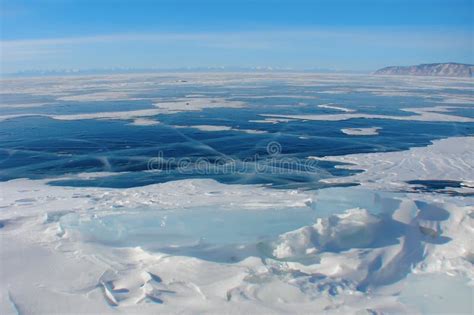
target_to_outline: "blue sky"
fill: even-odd
[[[146,68],[209,67],[223,66],[244,67],[267,66],[299,69],[316,67],[343,70],[368,71],[384,66],[449,61],[474,63],[474,51],[473,0],[323,0],[319,1],[281,0],[227,0],[173,0],[127,0],[1,0],[1,64],[3,73],[34,69],[134,67]]]

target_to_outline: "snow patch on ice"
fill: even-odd
[[[268,132],[262,130],[244,129],[234,128],[229,126],[209,125],[190,125],[186,126],[176,125],[173,127],[180,128],[192,128],[197,129],[203,131],[215,132],[224,131],[234,131],[246,133],[251,134],[263,134]]]
[[[426,147],[412,148],[406,151],[389,152],[381,153],[351,154],[346,156],[309,157],[313,159],[345,163],[336,167],[353,170],[363,170],[364,172],[347,177],[331,178],[323,181],[333,183],[359,183],[366,187],[381,189],[405,190],[410,189],[409,181],[418,180],[445,180],[460,181],[466,183],[459,188],[453,188],[453,191],[472,194],[473,190],[469,185],[474,179],[474,137],[457,137],[433,141],[432,145]]]
[[[131,124],[131,125],[140,126],[150,126],[159,124],[159,121],[150,119],[142,118],[135,118]]]
[[[108,119],[131,120],[138,120],[138,124],[145,122],[148,124],[149,120],[143,120],[143,117],[149,117],[161,114],[168,114],[191,111],[200,111],[207,108],[240,108],[246,105],[244,102],[232,100],[228,100],[216,97],[217,98],[189,98],[177,99],[172,102],[157,102],[153,104],[155,108],[136,110],[108,112],[100,112],[80,114],[46,115],[48,114],[17,114],[0,116],[0,121],[15,118],[29,116],[43,116],[58,120],[74,120],[97,119]]]
[[[342,128],[341,131],[342,132],[345,134],[350,135],[361,136],[365,136],[378,135],[378,130],[382,129],[379,127],[368,127],[366,128]]]
[[[331,109],[340,111],[345,112],[355,112],[355,110],[350,109],[343,107],[334,105],[331,103],[327,104],[322,104],[317,106],[320,108]]]
[[[313,114],[293,115],[261,114],[261,116],[273,118],[299,119],[300,120],[327,121],[340,121],[363,118],[368,119],[386,119],[395,120],[418,121],[428,121],[451,122],[474,122],[473,118],[447,114],[452,107],[446,106],[434,106],[436,107],[416,108],[406,108],[402,110],[416,114],[417,115],[401,116],[374,114],[356,113],[332,114]]]

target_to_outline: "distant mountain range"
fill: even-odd
[[[12,73],[7,73],[2,75],[9,77],[51,76],[85,75],[123,74],[154,73],[171,73],[194,72],[267,72],[294,72],[317,73],[349,73],[358,74],[369,73],[366,71],[352,71],[313,67],[314,68],[300,68],[278,67],[261,66],[249,67],[223,66],[221,67],[193,67],[171,68],[158,68],[154,67],[146,68],[131,68],[126,67],[87,69],[61,69],[25,70]]]
[[[472,77],[474,74],[474,65],[470,64],[452,63],[433,63],[431,64],[424,64],[409,66],[394,66],[386,67],[378,70],[373,74],[380,75],[403,75],[426,76],[436,76],[459,77]]]

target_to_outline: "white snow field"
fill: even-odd
[[[435,141],[432,145],[398,152],[363,154],[323,158],[353,164],[343,166],[365,171],[351,177],[333,179],[337,181],[359,182],[362,186],[330,188],[317,191],[282,190],[250,185],[226,185],[207,179],[184,180],[126,189],[86,188],[50,186],[46,180],[17,179],[0,183],[1,287],[0,314],[120,314],[195,313],[300,314],[463,313],[472,314],[474,275],[474,201],[472,185],[474,181],[474,137],[461,137]],[[460,180],[464,185],[453,189],[453,193],[415,193],[407,181],[419,179]],[[300,225],[312,215],[314,224],[306,226]]]

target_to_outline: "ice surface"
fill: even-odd
[[[149,206],[140,208],[128,208],[122,204],[112,210],[99,209],[100,213],[93,214],[72,212],[68,213],[61,212],[50,215],[58,221],[62,233],[75,233],[81,241],[95,242],[112,246],[138,246],[146,250],[193,256],[205,259],[214,259],[231,261],[243,256],[270,254],[258,249],[272,243],[281,235],[294,235],[298,238],[302,235],[299,231],[289,232],[304,227],[309,234],[307,241],[315,241],[318,233],[319,250],[348,249],[366,244],[363,239],[370,243],[374,240],[368,236],[376,233],[368,228],[371,218],[377,221],[377,215],[390,215],[399,207],[401,196],[382,192],[377,192],[355,188],[329,188],[309,193],[307,199],[283,209],[263,202],[258,208],[253,204],[245,204],[225,206],[208,199],[215,205],[195,207],[190,203],[179,209],[172,209]],[[293,245],[288,244],[279,246],[271,256],[286,258],[290,254],[280,253]],[[223,254],[228,246],[233,246],[233,254],[214,255],[220,250]],[[352,238],[353,242],[343,244],[345,238]],[[364,209],[355,208],[352,212],[347,210],[353,207],[364,207]],[[309,232],[307,225],[316,224]],[[314,248],[314,244],[301,244],[300,246],[310,246]],[[224,194],[233,199],[238,196]],[[195,185],[202,186],[199,181],[195,181]],[[209,248],[213,249],[213,254],[209,255]],[[254,203],[258,195],[254,195],[253,199]],[[338,226],[330,226],[338,222]]]
[[[383,191],[377,191],[355,187],[350,188],[346,187],[332,187],[330,188],[321,189],[315,192],[311,206],[315,211],[318,218],[328,217],[333,214],[339,214],[348,209],[355,208],[359,208],[366,209],[374,214],[388,213],[392,213],[399,207],[401,196]]]
[[[466,280],[474,279],[472,264],[474,220],[472,198],[379,192],[353,187],[330,188],[312,192],[277,190],[255,186],[224,185],[208,180],[188,180],[137,188],[110,190],[106,189],[57,187],[47,186],[44,181],[16,180],[1,184],[2,255],[2,278],[8,286],[2,287],[3,313],[36,309],[49,314],[56,307],[62,309],[67,305],[81,311],[101,310],[104,305],[111,305],[118,312],[155,313],[154,305],[159,304],[164,312],[175,312],[198,307],[208,313],[232,311],[236,307],[252,312],[286,313],[295,311],[322,312],[325,308],[352,313],[369,309],[381,312],[416,312],[429,309],[423,299],[413,301],[410,287],[420,292],[407,276],[414,272],[430,275],[452,274]],[[65,303],[40,304],[32,296],[53,301],[59,299]],[[442,293],[448,306],[458,298]],[[46,276],[34,270],[46,270],[57,269]],[[463,287],[462,295],[466,293],[469,287]],[[452,289],[461,284],[452,282]]]
[[[302,208],[262,210],[230,209],[224,209],[217,207],[210,208],[189,208],[181,210],[165,210],[147,209],[121,210],[122,214],[111,214],[103,216],[79,216],[74,213],[63,216],[60,221],[61,228],[67,231],[76,230],[80,232],[83,239],[87,241],[93,241],[116,246],[139,246],[147,250],[162,251],[179,246],[216,245],[237,245],[256,244],[261,241],[272,239],[282,233],[293,230],[314,221],[315,217],[314,211],[308,207]]]
[[[176,298],[153,291],[151,298],[175,308],[177,301],[191,301],[185,287],[175,287],[171,279],[182,279],[188,288],[196,285],[205,297],[215,302],[216,296],[224,294],[234,303],[245,300],[259,301],[252,309],[272,306],[279,298],[297,303],[299,309],[317,303],[330,306],[334,302],[324,302],[326,291],[333,301],[342,301],[353,310],[370,306],[383,311],[382,306],[363,302],[358,294],[402,282],[413,267],[430,274],[454,273],[465,279],[473,276],[472,264],[467,259],[474,249],[469,241],[472,234],[473,219],[468,214],[474,210],[452,204],[469,202],[456,197],[416,200],[417,196],[370,191],[356,187],[332,188],[303,193],[262,189],[257,187],[225,185],[205,180],[174,182],[137,189],[106,190],[86,188],[48,187],[40,182],[20,180],[3,184],[2,207],[21,209],[23,217],[10,211],[3,212],[4,232],[9,244],[19,244],[9,237],[20,237],[21,242],[37,242],[74,254],[72,262],[85,257],[109,256],[101,258],[109,268],[124,263],[122,271],[103,282],[107,289],[105,297],[120,307],[127,307],[140,293],[139,285],[142,272],[149,272],[163,279],[164,284],[159,290],[174,290],[180,293]],[[202,276],[191,280],[189,276],[198,272],[202,260],[209,261],[207,279],[222,279],[222,288],[217,291],[208,290]],[[420,305],[401,299],[390,307],[400,311],[405,310],[404,302],[410,310],[420,310]],[[19,294],[18,286],[10,286],[12,299],[24,309],[27,298]],[[158,263],[163,253],[176,258],[173,264]],[[247,265],[253,257],[263,257],[267,263]],[[159,209],[144,205],[160,200]],[[288,209],[275,208],[287,199]],[[103,261],[90,269],[100,271],[104,265]],[[56,256],[54,264],[65,264],[60,256]],[[139,248],[137,253],[129,254],[127,248]],[[268,194],[273,194],[272,203],[265,202]],[[382,296],[373,300],[386,305]],[[236,265],[239,272],[224,264]],[[173,273],[177,265],[183,273]],[[27,200],[21,196],[25,193],[32,197]],[[227,273],[233,274],[228,279],[222,276]],[[194,208],[199,203],[209,205]],[[127,252],[119,255],[118,248]],[[49,212],[43,217],[45,206]],[[39,279],[33,273],[30,279]],[[69,286],[58,280],[61,286]],[[59,284],[47,284],[55,288]],[[120,293],[121,288],[129,293]]]

